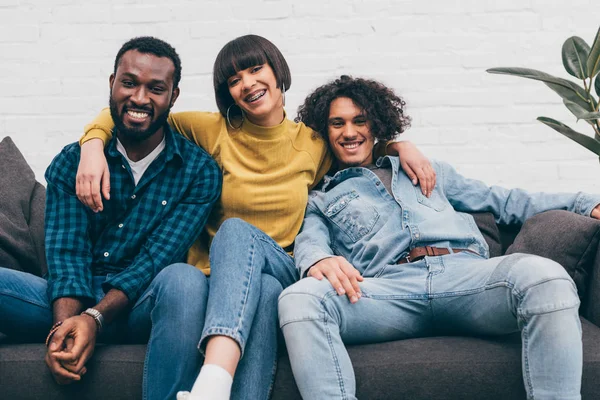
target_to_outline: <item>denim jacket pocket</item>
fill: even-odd
[[[420,186],[414,186],[415,194],[418,202],[423,205],[433,209],[437,211],[441,211],[445,209],[448,203],[438,194],[436,190],[432,191],[431,196],[429,198],[422,194]]]
[[[359,195],[356,190],[352,190],[337,197],[328,204],[324,213],[337,227],[348,235],[354,243],[359,240],[371,231],[379,218],[379,214],[375,208],[361,200]]]

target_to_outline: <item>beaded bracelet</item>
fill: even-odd
[[[52,327],[46,339],[45,343],[46,347],[48,347],[51,339],[60,326],[62,325],[63,321],[57,321]]]

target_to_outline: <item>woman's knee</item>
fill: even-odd
[[[256,232],[257,228],[243,220],[239,218],[229,218],[223,222],[217,231],[211,245],[211,253],[215,246],[219,246],[224,242],[226,243],[231,242],[236,243],[240,241],[251,239]]]
[[[187,300],[192,299],[198,300],[205,306],[208,290],[208,281],[205,275],[197,268],[188,264],[182,263],[177,263],[169,265],[165,268],[156,276],[151,284],[154,288],[154,292],[161,301],[167,301],[176,304],[188,303]]]

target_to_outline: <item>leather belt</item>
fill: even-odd
[[[416,247],[409,251],[407,255],[403,257],[396,261],[396,264],[400,264],[411,263],[422,259],[427,256],[440,256],[455,253],[467,251],[477,255],[477,253],[469,249],[451,248],[453,249],[426,246],[423,247]]]

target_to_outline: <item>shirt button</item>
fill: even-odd
[[[131,196],[131,199],[135,199],[136,197],[135,193],[134,195]]]
[[[122,165],[122,168],[125,169],[126,169],[125,165]]]
[[[109,255],[108,251],[107,253],[106,251],[104,254],[104,257],[108,257]]]
[[[162,203],[163,206],[167,204],[167,201],[165,200],[163,200]]]
[[[122,228],[124,225],[122,223],[117,226],[120,228]]]
[[[419,238],[420,235],[418,233],[414,235],[416,236],[414,237]]]
[[[376,186],[379,186],[380,184],[380,182],[376,182]]]

